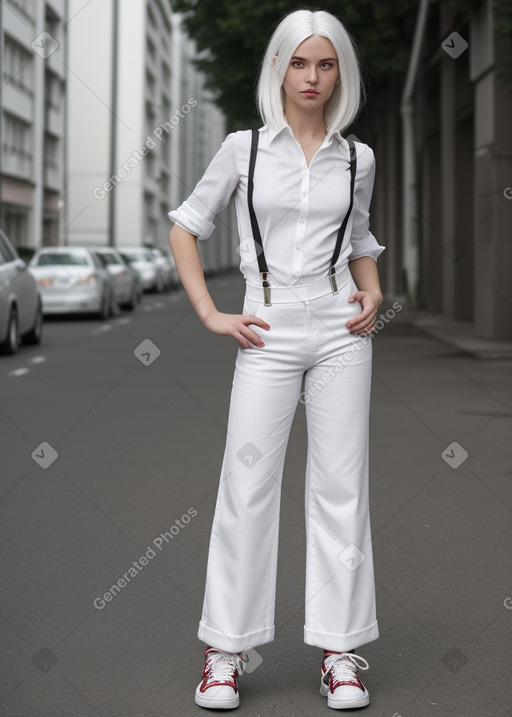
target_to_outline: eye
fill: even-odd
[[[300,61],[294,61],[293,60],[292,65],[294,65],[294,66],[298,64],[300,65],[303,63]]]

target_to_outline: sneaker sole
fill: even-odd
[[[327,685],[321,679],[320,693],[322,696],[327,697],[327,703],[330,708],[337,709],[355,709],[364,707],[368,705],[370,701],[368,692],[358,699],[346,700],[336,700],[331,698],[329,692],[329,686]]]
[[[235,694],[230,700],[222,699],[224,700],[216,700],[212,697],[208,697],[206,693],[201,693],[196,688],[195,697],[195,703],[201,707],[209,709],[234,709],[238,707],[240,703],[239,694]]]

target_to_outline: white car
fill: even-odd
[[[142,247],[135,247],[117,247],[122,256],[138,271],[141,277],[143,288],[146,291],[156,291],[160,293],[166,290],[166,278],[163,268],[161,267],[150,249]]]
[[[89,249],[82,247],[58,246],[60,247],[44,247],[36,251],[29,264],[29,268],[37,280],[43,303],[44,314],[67,313],[95,313],[101,318],[106,319],[113,313],[114,297],[112,278],[98,257]]]
[[[19,347],[20,339],[27,344],[39,344],[42,336],[42,326],[43,320],[41,296],[34,278],[28,269],[26,264],[19,256],[5,234],[0,229],[0,354],[15,354]]]

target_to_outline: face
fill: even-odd
[[[323,106],[331,96],[339,77],[339,70],[336,52],[330,40],[322,36],[312,35],[302,42],[296,49],[290,60],[288,68],[283,81],[283,87],[285,94],[285,111],[287,103],[291,103],[301,109],[312,109],[316,111],[322,111]],[[304,90],[315,90],[313,94],[306,94]]]

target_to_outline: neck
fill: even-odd
[[[290,126],[294,134],[297,138],[308,139],[325,138],[327,132],[327,128],[322,114],[315,110],[305,111],[301,111],[293,105],[287,106],[285,104],[284,113],[285,119]]]

